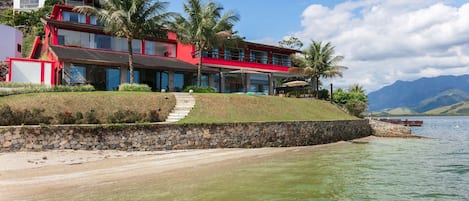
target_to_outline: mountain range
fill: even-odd
[[[368,94],[369,108],[369,112],[376,112],[392,114],[421,114],[444,115],[469,115],[469,75],[463,75],[459,76],[442,76],[430,78],[423,78],[413,81],[397,81],[390,85]]]

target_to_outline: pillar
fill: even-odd
[[[64,85],[70,85],[71,79],[71,73],[70,75],[71,68],[71,64],[69,63],[64,63],[62,71],[62,79],[61,84]]]
[[[216,82],[215,84],[214,74],[210,73],[208,76],[208,84],[210,87],[217,88],[215,86]]]
[[[274,78],[273,73],[269,73],[268,76],[269,90],[268,94],[269,92],[269,95],[275,95],[274,92]]]
[[[129,83],[129,80],[127,80],[128,69],[129,68],[125,66],[121,66],[120,69],[120,84],[127,83]]]
[[[225,87],[225,80],[223,72],[222,72],[220,68],[219,75],[220,78],[219,83],[220,91],[218,92],[223,93],[224,93],[225,89],[224,91]]]
[[[174,90],[174,71],[168,71],[168,90],[169,92],[173,92]]]
[[[247,73],[243,74],[245,75],[245,81],[246,85],[245,88],[245,92],[249,92],[251,82],[250,79],[250,74]]]

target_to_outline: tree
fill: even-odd
[[[295,73],[300,73],[305,75],[316,81],[316,91],[319,91],[319,80],[321,77],[326,78],[332,78],[337,76],[342,77],[342,70],[349,69],[345,66],[340,66],[336,64],[343,60],[343,56],[336,56],[334,48],[330,42],[324,44],[321,42],[317,42],[313,40],[309,47],[303,51],[301,56],[296,55],[292,57],[293,63],[298,66],[290,69],[290,72]],[[316,97],[318,99],[318,92]]]
[[[188,2],[184,4],[184,11],[187,16],[185,17],[179,15],[171,26],[172,30],[177,34],[178,41],[184,44],[190,44],[196,47],[196,54],[198,57],[197,86],[201,86],[201,78],[202,56],[203,51],[218,47],[226,41],[234,37],[235,36],[232,30],[234,23],[239,20],[239,16],[231,11],[225,12],[222,16],[223,7],[210,1],[204,4],[201,3],[200,0],[188,0]]]
[[[346,108],[349,113],[355,116],[359,117],[363,111],[364,112],[367,108],[367,104],[368,102],[367,97],[364,92],[363,88],[357,84],[355,84],[350,87],[348,91],[345,91],[341,89],[337,89],[333,97],[333,102],[342,106]]]
[[[349,88],[349,92],[359,93],[363,93],[364,95],[365,91],[362,86],[361,86],[358,84],[354,84]]]
[[[286,48],[297,49],[297,50],[302,48],[303,47],[303,43],[297,37],[291,36],[288,38],[284,39],[280,41],[279,42],[279,46],[282,47]]]
[[[169,2],[163,2],[152,0],[128,0],[124,1],[120,0],[106,0],[102,9],[90,6],[78,6],[74,8],[74,10],[87,15],[94,15],[104,26],[104,31],[119,37],[127,39],[128,51],[128,62],[130,74],[130,84],[134,84],[134,69],[133,62],[132,39],[142,39],[146,36],[150,36],[154,37],[163,38],[167,37],[167,32],[164,26],[168,24],[173,13],[165,12]]]

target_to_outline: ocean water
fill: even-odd
[[[432,138],[425,139],[378,138],[366,143],[348,143],[323,147],[316,149],[299,149],[286,154],[274,156],[257,160],[244,161],[228,166],[212,169],[208,173],[186,171],[187,177],[165,180],[160,176],[148,177],[144,185],[138,179],[133,183],[128,183],[115,188],[111,193],[102,192],[86,194],[86,199],[114,200],[276,200],[401,200],[469,200],[469,117],[411,117],[407,119],[419,119],[424,120],[424,127],[412,129],[415,134]]]

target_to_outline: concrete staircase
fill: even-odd
[[[178,121],[182,119],[187,116],[194,106],[195,104],[195,99],[188,93],[180,93],[174,92],[176,93],[173,93],[176,99],[176,105],[164,123],[173,123]]]

